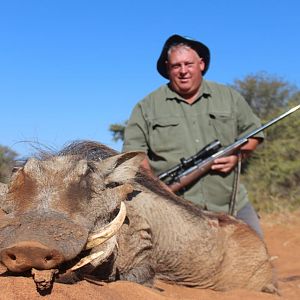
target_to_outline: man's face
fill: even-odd
[[[202,81],[202,72],[205,68],[205,64],[204,62],[193,49],[183,46],[175,47],[169,54],[167,64],[168,73],[172,88],[180,95],[185,99],[189,99],[196,95],[198,91]]]

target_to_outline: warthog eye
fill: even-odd
[[[107,184],[106,185],[105,187],[110,189],[120,186],[121,184],[117,182],[111,182]]]

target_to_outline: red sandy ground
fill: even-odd
[[[264,215],[262,219],[262,224],[264,229],[266,242],[276,268],[281,296],[243,290],[235,290],[227,292],[216,292],[209,290],[202,290],[193,288],[189,288],[157,282],[156,285],[159,289],[151,289],[134,283],[121,281],[102,285],[102,286],[83,281],[73,285],[54,284],[51,295],[41,296],[37,293],[33,280],[29,278],[17,277],[0,277],[0,299],[26,300],[43,299],[48,300],[57,299],[79,300],[87,299],[110,300],[191,300],[197,299],[204,300],[288,300],[300,300],[300,261],[299,257],[300,247],[300,211],[292,213],[274,215]]]

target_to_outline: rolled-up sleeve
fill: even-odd
[[[239,137],[245,136],[246,135],[260,127],[261,127],[261,123],[260,119],[256,116],[251,108],[244,98],[240,95],[239,94],[239,98],[237,102],[237,109],[238,127],[238,131]],[[259,132],[259,133],[252,137],[257,138],[264,139],[264,134],[263,132]]]

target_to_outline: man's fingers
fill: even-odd
[[[219,158],[215,160],[213,165],[212,165],[211,169],[217,171],[224,173],[230,172],[235,166],[237,162],[237,156],[233,155],[231,155],[231,156]]]

